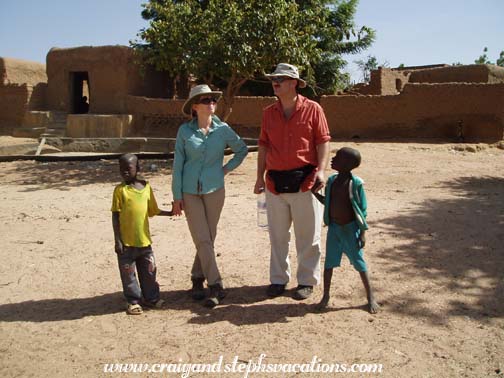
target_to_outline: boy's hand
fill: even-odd
[[[124,249],[123,244],[121,240],[116,240],[115,243],[115,250],[116,254],[121,255],[124,253]]]
[[[319,176],[315,176],[315,182],[311,189],[312,194],[316,197],[318,201],[324,205],[325,205],[325,196],[324,196],[318,192],[324,187],[324,183],[320,181],[320,180]]]
[[[361,248],[364,248],[366,243],[366,239],[365,232],[361,232],[359,236],[359,239]]]
[[[324,172],[322,171],[317,171],[316,175],[315,176],[315,182],[311,190],[312,190],[313,193],[319,192],[325,185],[325,181]]]
[[[311,192],[314,194],[317,194],[318,193],[320,189],[318,189],[320,186],[318,179],[317,178],[314,184],[311,188]]]

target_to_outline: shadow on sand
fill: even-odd
[[[247,325],[268,323],[287,322],[288,318],[301,317],[309,313],[318,313],[314,305],[293,301],[289,303],[260,303],[270,299],[265,296],[266,286],[246,286],[226,289],[227,295],[222,305],[210,310],[203,306],[203,301],[196,302],[191,299],[188,290],[179,290],[160,293],[161,297],[166,301],[162,310],[189,311],[200,316],[189,318],[187,323],[200,324],[208,324],[225,321],[238,325]],[[125,306],[121,291],[93,297],[69,299],[50,299],[7,304],[0,305],[0,322],[48,322],[79,319],[89,316],[100,316],[124,312]],[[350,309],[364,309],[365,306],[348,308],[328,309],[323,312],[340,311]],[[291,292],[286,292],[286,296],[290,296]]]
[[[444,323],[447,317],[461,315],[480,320],[504,317],[504,282],[503,278],[504,264],[504,177],[462,177],[455,180],[446,182],[439,185],[456,198],[442,199],[433,198],[426,200],[414,214],[400,215],[382,220],[376,226],[383,234],[396,235],[412,241],[380,252],[379,258],[386,261],[382,266],[390,266],[388,272],[405,278],[419,276],[426,284],[425,292],[433,294],[428,300],[435,299],[435,291],[448,290],[461,299],[449,301],[448,308],[440,312],[431,310],[427,301],[415,297],[386,299],[390,304],[386,310],[416,316],[423,316],[435,323]]]
[[[108,183],[112,186],[121,182],[121,178],[117,161],[113,160],[103,160],[99,161],[86,161],[52,162],[47,163],[37,162],[24,162],[14,165],[6,165],[3,174],[8,177],[9,173],[17,174],[18,179],[9,181],[10,185],[16,185],[20,187],[19,191],[24,192],[29,192],[50,189],[55,189],[65,191],[73,187],[78,187],[100,183]],[[172,160],[140,160],[141,170],[139,174],[147,180],[154,175],[160,175],[167,176],[171,174],[171,170]]]

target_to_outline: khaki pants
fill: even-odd
[[[221,277],[217,266],[214,248],[214,243],[217,232],[217,226],[224,203],[225,195],[225,189],[223,188],[211,193],[202,195],[196,195],[183,193],[184,209],[190,232],[197,251],[191,273],[191,278],[206,278],[208,285],[221,284]]]
[[[289,258],[290,228],[293,222],[295,235],[298,266],[297,273],[298,285],[305,285],[314,286],[320,282],[320,258],[321,254],[320,239],[322,220],[322,207],[310,191],[294,193],[283,193],[276,195],[266,190],[267,211],[269,232],[271,247],[270,270],[270,283],[275,284],[288,284],[291,275]]]

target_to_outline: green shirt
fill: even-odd
[[[224,187],[224,168],[231,171],[240,165],[248,152],[247,146],[239,136],[226,124],[214,115],[207,135],[200,131],[196,118],[181,125],[177,133],[172,178],[172,189],[174,201],[182,199],[182,193],[197,194],[208,194]],[[229,146],[234,153],[233,158],[223,167],[224,151]]]
[[[360,229],[364,231],[368,229],[368,225],[366,221],[367,213],[367,201],[363,185],[364,181],[358,176],[351,175],[351,179],[349,185],[349,198],[355,214],[355,219]],[[325,199],[324,222],[327,226],[329,223],[329,213],[331,197],[331,187],[338,174],[336,173],[329,177],[325,187]]]

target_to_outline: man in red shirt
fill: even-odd
[[[319,191],[325,184],[324,170],[328,161],[330,136],[327,121],[320,105],[297,93],[297,88],[305,88],[306,82],[300,78],[297,67],[281,62],[272,74],[266,75],[272,82],[273,89],[278,101],[264,109],[259,144],[257,170],[257,178],[254,190],[256,194],[266,191],[267,212],[271,247],[269,296],[274,297],[281,295],[290,279],[290,266],[288,253],[290,238],[290,226],[294,225],[298,263],[297,276],[298,285],[293,297],[300,300],[308,298],[313,293],[313,286],[320,282],[320,239],[322,216],[322,208],[310,191],[313,186]]]

